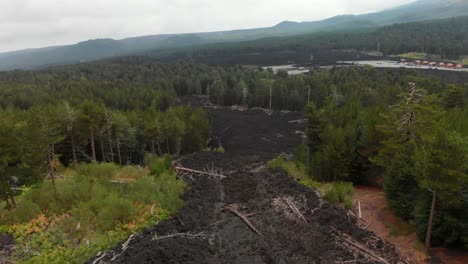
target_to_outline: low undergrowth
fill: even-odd
[[[307,167],[300,162],[294,161],[290,161],[286,160],[283,156],[279,156],[268,163],[268,167],[272,169],[279,169],[285,171],[294,178],[300,183],[306,186],[317,190],[321,195],[324,199],[336,205],[349,209],[352,207],[352,197],[354,190],[352,183],[348,182],[320,182],[313,179],[313,177],[309,176],[307,172]]]
[[[111,248],[116,244],[130,235],[165,219],[176,211],[183,205],[183,201],[178,197],[185,191],[186,185],[182,180],[178,180],[168,157],[151,159],[148,169],[135,166],[119,166],[109,163],[79,164],[76,169],[69,169],[62,172],[62,177],[56,179],[56,195],[50,180],[23,191],[17,202],[17,208],[10,211],[6,209],[0,210],[0,233],[7,233],[13,236],[18,246],[13,259],[19,263],[84,263],[98,252]]]

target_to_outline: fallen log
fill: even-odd
[[[123,245],[122,243],[122,251],[118,254],[114,256],[111,260],[112,261],[113,261],[119,256],[127,249],[129,244],[135,235],[136,234],[132,234],[126,241]]]
[[[246,217],[249,217],[259,215],[263,213],[261,212],[257,212],[255,213],[247,214]]]
[[[237,216],[253,231],[259,235],[261,235],[261,234],[253,225],[247,218],[235,209],[229,206],[226,206],[225,208]]]
[[[122,246],[123,251],[122,252],[126,250],[127,249],[129,244],[133,238],[135,234],[132,234]]]
[[[354,218],[358,218],[357,217],[351,210],[348,210],[347,213],[348,217],[349,215],[349,214],[353,216]]]
[[[274,142],[271,140],[267,138],[260,136],[257,137],[265,141],[272,143],[277,143],[275,142]]]
[[[180,222],[180,223],[184,228],[185,226],[185,225],[183,221],[178,217],[175,218]]]
[[[368,224],[366,225],[364,229],[366,230],[374,223],[375,219],[373,220]]]
[[[384,259],[375,254],[374,252],[368,249],[363,247],[358,244],[343,237],[340,238],[344,240],[344,241],[360,250],[363,253],[383,263],[388,264],[390,263],[388,262]]]
[[[99,257],[92,262],[92,264],[96,264],[100,263],[100,261],[107,255],[106,251],[104,254],[103,252],[101,256],[100,254],[102,253],[100,251],[98,254]]]
[[[214,177],[218,177],[222,179],[227,177],[227,176],[220,174],[216,173],[212,173],[204,171],[195,170],[187,168],[181,167],[175,166],[176,171],[180,172],[193,173],[193,174],[206,175]]]
[[[284,199],[286,203],[297,216],[305,222],[308,223],[308,222],[303,215],[297,208],[291,200],[293,200],[290,198],[286,198]]]
[[[289,123],[294,123],[301,124],[307,122],[307,119],[301,119],[297,120],[293,120],[287,122]]]
[[[361,204],[359,200],[358,202],[358,210],[359,218],[361,219],[362,218],[361,209]]]
[[[260,166],[249,171],[249,172],[253,173],[257,173],[267,168],[266,167],[265,165],[264,165],[262,165]]]
[[[207,235],[203,233],[196,234],[186,233],[176,233],[168,235],[159,237],[156,235],[151,239],[154,241],[156,241],[171,238],[178,237],[195,238],[204,238],[202,239],[212,238],[215,236],[213,235]]]

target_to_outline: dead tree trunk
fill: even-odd
[[[91,129],[90,132],[91,149],[92,153],[92,160],[95,161],[96,161],[96,151],[95,146],[94,133],[94,129]]]
[[[114,156],[112,143],[112,139],[111,135],[112,131],[112,121],[110,117],[109,116],[107,109],[105,109],[106,122],[107,128],[107,134],[108,138],[109,148],[111,159],[112,162],[114,162]]]
[[[118,154],[119,164],[122,165],[121,153],[120,146],[120,141],[118,135],[116,138],[117,144],[117,148]]]
[[[105,157],[105,153],[103,140],[102,137],[102,132],[99,136],[100,146],[101,150],[101,154],[102,162],[105,162],[106,161]]]
[[[12,203],[12,207],[14,208],[18,207],[16,205],[16,201],[14,197],[14,195],[10,194],[10,198]]]
[[[170,154],[169,139],[167,136],[166,141],[167,153]]]
[[[151,152],[154,156],[156,151],[155,148],[155,144],[153,139],[151,142]]]
[[[180,155],[181,151],[182,143],[182,138],[180,137],[177,138],[176,149],[176,155]]]
[[[272,87],[270,87],[270,91],[269,102],[269,109],[271,112],[272,108]]]
[[[430,214],[427,231],[426,235],[425,248],[426,254],[429,254],[429,250],[431,246],[431,237],[432,233],[433,221],[435,213],[436,201],[436,190],[434,190],[433,193],[431,209]]]
[[[73,164],[75,168],[77,166],[77,162],[76,147],[76,141],[74,132],[72,132],[71,135],[72,150],[73,160]]]
[[[107,135],[108,135],[109,148],[111,159],[110,159],[113,163],[114,161],[114,156],[112,143],[113,143],[112,141],[110,128],[108,128],[107,132],[108,131]]]
[[[49,148],[48,152],[49,170],[50,170],[49,173],[51,178],[53,189],[55,199],[57,199],[57,192],[55,182],[55,172],[53,156],[53,153]]]
[[[157,145],[157,149],[158,149],[159,156],[162,156],[162,151],[159,143],[155,144]]]

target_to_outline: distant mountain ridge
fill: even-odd
[[[72,45],[23,50],[4,53],[0,53],[0,70],[23,69],[28,69],[54,65],[74,63],[124,55],[128,55],[160,49],[187,47],[213,43],[249,41],[269,37],[283,37],[325,31],[341,31],[364,30],[397,23],[403,23],[468,15],[468,0],[420,0],[412,3],[374,13],[359,15],[342,15],[329,18],[324,20],[311,22],[300,22],[284,21],[272,27],[203,33],[181,34],[167,34],[136,37],[119,40],[107,39],[88,40]]]

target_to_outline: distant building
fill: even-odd
[[[429,65],[431,66],[435,66],[438,64],[435,62],[430,62]]]
[[[424,65],[428,65],[430,63],[427,61],[423,61],[422,64]]]
[[[453,68],[454,66],[454,64],[450,63],[449,63],[445,66],[448,68]]]
[[[463,67],[463,65],[459,64],[458,64],[454,67],[457,69],[462,69]]]
[[[445,67],[445,63],[441,62],[437,65],[440,67]]]
[[[415,62],[418,66],[419,64],[420,66],[421,62],[420,60],[416,60]]]

